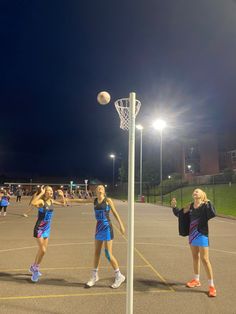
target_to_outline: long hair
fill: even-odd
[[[207,196],[206,192],[205,192],[199,188],[194,189],[197,190],[201,193],[198,194],[200,194],[200,198],[202,203],[206,203],[209,202],[209,198],[208,200]]]

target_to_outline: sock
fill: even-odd
[[[38,270],[39,268],[39,264],[34,263],[33,265],[33,269]]]
[[[115,276],[116,278],[120,277],[121,273],[119,269],[119,268],[115,270]]]
[[[211,280],[208,280],[208,284],[209,286],[213,286],[214,288],[214,283],[213,279],[209,279]]]
[[[98,268],[96,268],[92,270],[92,273],[93,277],[96,277],[98,273]]]
[[[198,274],[194,274],[194,279],[198,281],[200,280],[200,275]]]

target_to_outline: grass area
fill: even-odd
[[[214,205],[216,209],[218,214],[222,214],[226,215],[235,216],[236,218],[236,184],[232,184],[230,187],[228,184],[218,184],[220,185],[215,185],[195,186],[202,189],[206,192],[208,197]],[[191,195],[195,187],[191,187],[187,186],[176,190],[163,196],[163,205],[169,205],[172,197],[176,197],[179,207],[185,206],[187,204],[192,201]],[[149,203],[161,203],[160,196],[149,196]]]
[[[172,198],[176,196],[179,208],[184,206],[192,201],[192,193],[195,188],[199,187],[207,193],[208,198],[214,205],[218,214],[228,215],[236,217],[236,184],[232,184],[230,187],[228,184],[219,184],[215,185],[187,186],[177,189],[170,193],[163,195],[163,204],[169,206]],[[160,204],[161,200],[159,194],[159,188],[154,188],[149,190],[149,196],[145,195],[145,201],[151,203],[156,204]],[[109,197],[115,198],[123,200],[127,200],[127,193],[123,192],[117,191],[114,193],[108,194]],[[137,200],[139,196],[135,195],[135,200]]]

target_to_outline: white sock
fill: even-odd
[[[98,273],[98,268],[94,269],[93,268],[92,273],[93,277],[96,277]]]
[[[200,275],[198,274],[194,274],[194,279],[198,281],[200,280]]]
[[[213,286],[214,288],[214,283],[213,279],[209,279],[211,280],[208,280],[208,284],[209,286]]]
[[[116,278],[120,277],[121,273],[119,269],[119,268],[115,270],[115,274]]]

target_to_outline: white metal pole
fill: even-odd
[[[127,283],[126,304],[126,314],[133,314],[133,275],[134,253],[134,180],[135,158],[135,115],[136,95],[133,91],[129,96],[130,107],[129,114],[129,162],[128,185],[128,243],[127,266]]]
[[[162,178],[162,128],[160,131],[160,180],[161,196],[161,204],[163,204],[163,193]]]
[[[86,180],[88,179],[84,180],[85,184],[85,194],[87,197],[87,190],[88,180]]]
[[[142,131],[144,130],[140,129],[140,198],[142,198]]]
[[[114,191],[115,181],[115,157],[113,157],[113,189]]]

